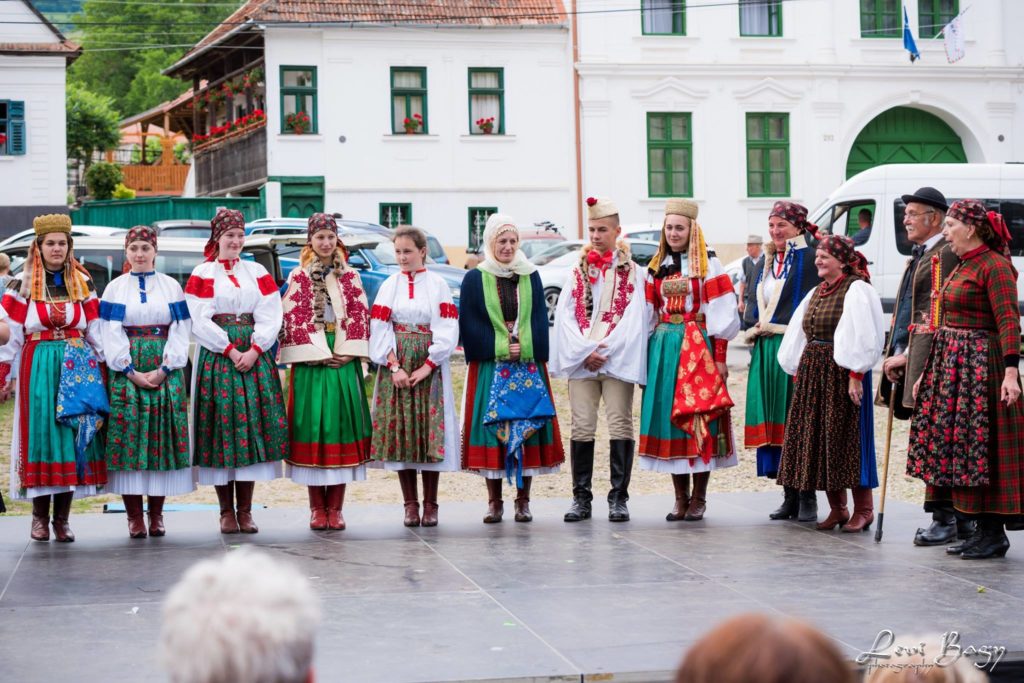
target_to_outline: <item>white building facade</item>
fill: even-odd
[[[269,216],[290,214],[289,184],[323,181],[324,208],[349,218],[395,225],[408,222],[429,230],[455,252],[473,242],[488,214],[497,211],[514,216],[524,226],[546,219],[575,229],[576,199],[571,53],[567,24],[525,27],[461,27],[268,28],[264,34],[268,117],[266,209]],[[287,127],[288,115],[307,110],[312,118],[310,131],[296,135]],[[407,134],[405,120],[416,122]]]
[[[0,0],[0,16],[4,16],[4,23],[0,24],[0,161],[0,237],[30,227],[33,216],[44,213],[67,213],[65,75],[68,62],[80,53],[78,48],[69,42],[24,0]]]
[[[898,0],[795,2],[748,0],[728,4],[689,0],[639,0],[626,4],[579,0],[579,30],[583,181],[584,194],[614,197],[624,223],[660,223],[665,196],[692,197],[700,206],[700,224],[726,258],[738,254],[749,232],[765,235],[769,208],[778,199],[792,199],[813,208],[850,175],[883,162],[1024,162],[1024,51],[1016,37],[1024,26],[1024,4],[1013,0],[976,1],[963,16],[966,56],[953,64],[948,62],[942,39],[933,37],[963,8],[958,0],[905,0],[921,60],[912,64],[902,42],[902,12]]]

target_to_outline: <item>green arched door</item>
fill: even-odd
[[[873,119],[859,134],[850,152],[846,169],[847,178],[869,168],[888,163],[966,163],[967,159],[960,138],[948,125],[936,116],[925,111],[908,107],[895,107],[884,112]]]

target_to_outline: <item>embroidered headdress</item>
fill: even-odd
[[[845,270],[851,271],[861,277],[866,281],[870,283],[870,274],[868,270],[868,263],[866,257],[856,249],[852,239],[842,235],[826,235],[819,243],[817,248],[826,252],[843,264]]]
[[[986,245],[1007,258],[1011,258],[1010,248],[1011,236],[1002,215],[995,211],[990,211],[981,201],[974,199],[956,200],[948,209],[946,216],[975,227],[978,235]]]
[[[801,233],[805,232],[809,232],[816,237],[818,232],[818,227],[807,220],[808,210],[805,206],[794,202],[780,200],[775,202],[768,217],[779,217],[793,224]]]
[[[683,199],[667,199],[665,207],[665,218],[661,231],[658,250],[647,266],[651,273],[663,276],[671,273],[662,270],[663,265],[674,273],[681,271],[681,253],[673,252],[668,244],[665,233],[668,215],[677,215],[687,217],[690,223],[689,243],[687,249],[689,272],[683,276],[702,278],[706,276],[708,268],[708,250],[702,229],[696,219],[700,208],[696,203]]]
[[[140,241],[148,242],[155,250],[157,247],[157,234],[154,228],[144,225],[137,225],[127,231],[125,239],[125,249],[131,242]]]
[[[216,259],[219,248],[219,239],[228,231],[234,229],[241,229],[244,233],[245,221],[243,214],[239,211],[230,209],[220,208],[211,221],[211,235],[204,249],[204,255],[207,261],[212,261]]]
[[[614,215],[618,215],[619,211],[615,205],[610,199],[604,198],[587,197],[586,201],[588,214],[588,218],[592,220],[596,220]]]
[[[76,260],[73,253],[73,239],[70,234],[71,230],[71,221],[69,216],[61,214],[50,214],[36,217],[33,221],[33,228],[37,237],[32,243],[29,249],[26,271],[22,278],[21,295],[34,301],[44,301],[46,296],[46,270],[41,253],[40,244],[45,235],[52,233],[62,233],[67,235],[68,248],[62,270],[54,274],[55,284],[65,287],[69,298],[73,301],[84,301],[89,295],[89,274]]]

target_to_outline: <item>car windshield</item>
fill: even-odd
[[[573,243],[561,242],[549,247],[533,256],[530,260],[538,266],[551,264],[555,260],[565,255],[580,249],[582,245],[578,243]]]
[[[206,227],[190,226],[172,227],[163,228],[159,233],[169,237],[184,237],[207,238],[210,236],[210,229]]]
[[[526,239],[521,242],[519,246],[520,249],[529,260],[536,256],[544,252],[558,242],[556,240],[542,239]]]

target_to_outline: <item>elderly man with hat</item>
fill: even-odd
[[[935,330],[932,313],[933,295],[957,265],[958,259],[941,234],[948,205],[945,196],[935,188],[923,187],[914,193],[901,196],[906,206],[903,221],[912,250],[900,282],[883,364],[883,376],[876,399],[876,405],[888,406],[894,384],[896,400],[894,416],[900,419],[910,419],[915,403],[911,389],[923,372]],[[965,519],[957,521],[951,504],[942,503],[926,504],[926,510],[932,513],[932,524],[926,529],[918,529],[914,539],[915,545],[924,546],[941,545],[953,541],[959,533],[963,539],[971,535],[974,523]],[[940,500],[949,500],[950,496],[940,496]]]
[[[645,384],[647,323],[643,271],[632,261],[628,244],[618,239],[621,232],[618,210],[610,199],[587,198],[589,244],[581,248],[579,262],[574,265],[562,290],[555,316],[553,346],[549,368],[552,376],[568,377],[572,420],[570,450],[573,484],[573,503],[564,518],[567,523],[591,518],[591,491],[598,409],[603,399],[610,440],[611,489],[608,495],[610,522],[629,521],[628,490],[635,448],[632,406],[635,384]]]
[[[762,246],[764,241],[761,235],[751,234],[747,237],[746,248],[747,255],[742,261],[736,292],[739,312],[741,316],[741,330],[745,330],[752,326],[756,321],[754,316],[756,311],[756,284],[758,275],[763,267],[763,251]]]

